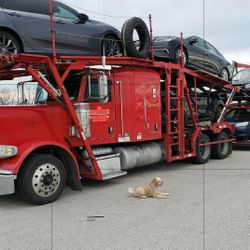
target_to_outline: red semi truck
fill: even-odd
[[[0,79],[4,80],[27,75],[32,76],[33,81],[38,84],[36,94],[35,103],[29,104],[24,102],[19,105],[0,107],[0,195],[13,194],[16,190],[25,201],[37,204],[43,204],[55,201],[59,197],[67,182],[73,190],[82,190],[81,179],[104,180],[124,175],[132,168],[152,164],[163,161],[169,162],[182,159],[191,158],[197,163],[203,164],[207,162],[211,156],[218,159],[226,158],[232,151],[232,146],[234,127],[226,122],[199,121],[199,112],[198,97],[195,90],[191,100],[188,86],[192,84],[194,90],[199,83],[206,87],[220,90],[233,88],[229,83],[215,76],[186,69],[182,65],[125,57],[113,57],[107,58],[105,67],[92,67],[102,64],[102,57],[58,57],[56,61],[52,58],[44,56],[22,54],[15,56],[12,68],[0,70]]]

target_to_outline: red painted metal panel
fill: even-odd
[[[115,120],[115,112],[113,102],[110,102],[106,103],[91,103],[90,106],[90,124],[91,136],[89,140],[90,142],[94,140],[96,144],[99,140],[103,143],[104,140],[108,139],[112,139],[112,142],[115,142],[116,125]]]
[[[114,73],[116,87],[115,85],[116,103],[116,114],[118,142],[132,142],[150,140],[159,139],[162,137],[161,130],[161,118],[160,111],[161,107],[160,100],[160,78],[158,73],[154,71],[145,69],[128,69],[126,70],[120,70]]]
[[[14,157],[0,160],[0,164],[2,168],[11,170],[17,173],[23,161],[27,155],[38,147],[47,146],[56,146],[62,148],[72,155],[72,159],[76,160],[70,150],[70,148],[65,139],[69,137],[68,132],[68,117],[66,112],[61,107],[57,105],[23,106],[0,106],[0,117],[1,123],[0,136],[2,145],[13,145],[18,147],[19,153]]]

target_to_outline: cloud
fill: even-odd
[[[248,64],[250,65],[250,48],[246,49],[240,50],[237,52],[232,52],[234,51],[224,54],[225,58],[230,61],[235,61],[239,63],[243,63]]]
[[[249,41],[250,37],[249,31],[250,23],[249,15],[250,3],[248,0],[242,0],[238,2],[231,0],[224,1],[212,0],[206,0],[205,3],[205,34],[206,38],[212,42],[218,49],[224,53],[238,53],[250,49],[250,45]]]

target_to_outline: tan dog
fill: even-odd
[[[150,184],[146,186],[141,186],[137,188],[134,191],[134,189],[130,187],[128,190],[129,193],[133,194],[133,196],[140,199],[144,199],[148,197],[157,198],[167,198],[170,194],[157,191],[159,187],[163,185],[163,182],[160,177],[157,177],[153,178]]]

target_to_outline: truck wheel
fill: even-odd
[[[211,156],[211,145],[200,146],[200,144],[204,144],[209,142],[210,141],[208,136],[206,134],[202,134],[198,137],[197,142],[196,153],[196,157],[193,158],[193,161],[198,164],[203,164],[207,163]]]
[[[150,38],[147,26],[143,20],[139,18],[135,17],[134,17],[132,18],[131,18],[125,22],[122,28],[121,34],[123,45],[123,47],[126,53],[124,53],[128,56],[139,58],[147,58],[149,57],[150,45]],[[139,38],[139,41],[135,42],[133,36],[136,31]]]
[[[52,202],[56,200],[61,194],[65,186],[66,180],[66,172],[64,167],[62,163],[59,159],[54,156],[43,154],[39,155],[34,155],[28,160],[24,164],[18,177],[17,182],[17,186],[20,197],[25,201],[34,204],[40,205]]]
[[[216,159],[225,159],[231,152],[232,146],[232,142],[223,142],[225,143],[215,144],[212,147],[212,157]],[[223,131],[219,134],[215,136],[214,137],[214,141],[226,140],[230,138],[229,137],[227,133]]]

